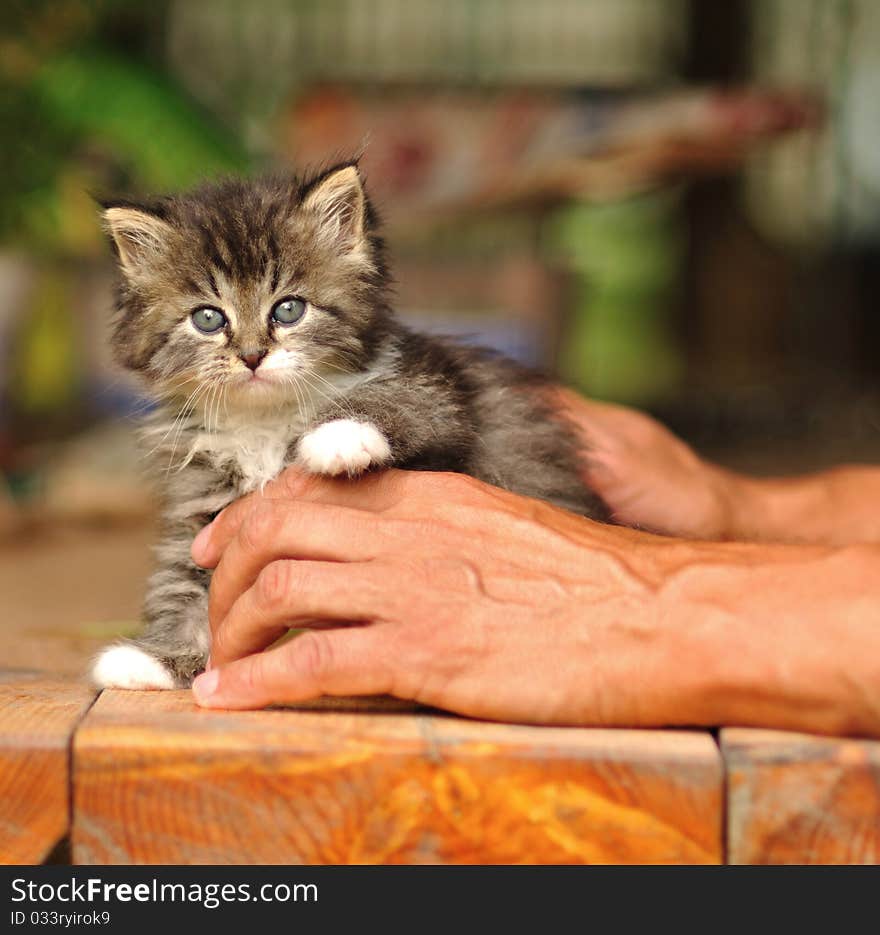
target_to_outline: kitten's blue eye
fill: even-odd
[[[208,307],[204,307],[198,309],[191,314],[191,319],[196,328],[204,333],[215,333],[224,327],[227,321],[225,315],[220,311],[216,309]]]
[[[291,325],[296,323],[303,315],[306,309],[306,302],[297,298],[283,299],[274,306],[271,315],[272,320],[281,325]]]

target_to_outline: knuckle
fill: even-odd
[[[312,478],[301,470],[295,467],[287,467],[274,483],[280,487],[282,493],[291,498],[296,499],[302,496],[308,491]]]
[[[227,628],[221,624],[211,635],[211,652],[213,656],[225,658],[227,653],[229,638]]]
[[[259,603],[264,606],[270,608],[278,607],[286,602],[293,590],[293,582],[292,563],[285,561],[277,561],[269,564],[260,572],[255,585]]]
[[[213,519],[210,524],[212,529],[212,538],[217,541],[226,541],[228,537],[234,533],[240,520],[242,505],[248,501],[242,500],[231,504],[219,512]]]
[[[256,504],[242,523],[240,528],[239,537],[242,546],[248,550],[258,550],[278,532],[279,522],[274,504],[270,501],[263,501]]]
[[[390,693],[399,697],[419,700],[424,697],[423,685],[435,677],[437,668],[436,645],[425,639],[428,634],[420,634],[420,639],[415,639],[402,628],[397,638],[389,641],[388,663],[386,670]]]
[[[436,475],[436,492],[447,499],[458,500],[470,500],[485,489],[485,485],[480,481],[469,475],[447,472]]]
[[[332,644],[320,635],[312,631],[306,631],[295,639],[294,643],[298,665],[302,674],[308,679],[314,680],[319,686],[333,668],[333,651]]]
[[[465,476],[451,472],[438,472],[432,475],[433,484],[438,490],[445,491],[450,491],[459,489],[462,481]]]
[[[246,665],[241,666],[237,672],[240,689],[249,696],[255,696],[262,692],[266,684],[266,675],[265,656],[261,653],[248,658]]]
[[[471,491],[482,490],[484,486],[483,482],[470,475],[456,475],[458,483],[460,489]]]
[[[392,515],[412,493],[414,489],[413,476],[416,472],[394,468],[387,469],[369,474],[363,481],[371,485],[373,489],[380,494],[383,504],[377,512]]]

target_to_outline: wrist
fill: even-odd
[[[880,548],[871,545],[840,548],[780,545],[703,545],[694,561],[671,575],[659,593],[660,621],[671,635],[681,714],[677,722],[708,726],[731,725],[756,726],[834,734],[880,734],[880,659],[867,648],[876,643],[876,628],[880,610],[880,593],[868,585],[880,576]]]
[[[712,465],[707,465],[711,488],[714,492],[718,518],[715,538],[725,541],[794,543],[813,543],[829,541],[829,526],[832,513],[828,485],[823,474],[800,478],[762,478],[752,477]]]
[[[703,462],[703,475],[700,487],[707,492],[706,503],[700,538],[713,541],[733,541],[750,539],[750,535],[746,531],[755,527],[760,521],[763,511],[764,490],[755,480],[709,462]]]
[[[737,540],[797,543],[830,543],[833,512],[829,487],[824,473],[801,478],[754,478],[732,474],[730,484],[730,511],[729,538]]]

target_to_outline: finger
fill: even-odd
[[[209,620],[213,631],[225,617],[236,600],[253,585],[262,569],[274,561],[282,559],[301,559],[344,562],[363,561],[375,558],[381,536],[380,519],[363,511],[312,503],[281,500],[262,500],[253,504],[227,545],[212,577],[209,595]]]
[[[583,433],[586,441],[595,444],[604,441],[608,433],[613,433],[620,428],[621,424],[628,424],[631,419],[641,415],[634,410],[618,405],[584,398],[570,390],[563,388],[555,388],[554,395],[556,404],[561,413]]]
[[[405,495],[411,483],[412,472],[393,469],[371,472],[354,479],[346,477],[321,477],[307,474],[296,468],[292,467],[285,470],[271,485],[272,495],[302,501],[317,502],[372,512],[383,512],[397,505]]]
[[[261,492],[249,494],[224,509],[194,540],[191,551],[193,560],[202,567],[210,568],[216,565],[225,549],[246,517],[264,501],[291,500],[339,506],[371,512],[379,512],[389,509],[401,500],[408,484],[408,472],[390,470],[369,474],[359,479],[317,477],[289,467]]]
[[[238,598],[212,634],[211,659],[212,666],[222,665],[266,648],[289,629],[314,625],[315,621],[349,624],[381,621],[388,599],[387,583],[378,569],[366,564],[346,564],[283,560],[271,563],[261,571],[254,584]]]
[[[310,631],[277,648],[236,661],[220,668],[214,668],[198,677],[192,685],[197,704],[205,707],[235,709],[259,708],[274,703],[294,703],[325,695],[387,694],[392,690],[391,661],[385,636],[379,629],[365,628],[316,632]]]

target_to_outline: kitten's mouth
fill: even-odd
[[[240,377],[242,378],[237,382],[241,385],[267,384],[275,382],[267,373],[262,373],[254,371]]]
[[[239,375],[234,384],[237,390],[246,393],[253,393],[273,389],[277,389],[279,385],[279,381],[269,372],[254,371]]]

